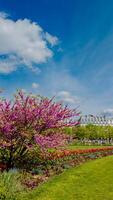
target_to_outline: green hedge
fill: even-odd
[[[87,125],[85,126],[73,127],[72,130],[73,137],[74,136],[79,139],[84,139],[84,138],[92,140],[95,139],[113,139],[113,127],[111,126],[99,126],[91,125]]]

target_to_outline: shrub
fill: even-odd
[[[6,165],[6,169],[8,170],[14,167],[18,167],[18,163],[22,163],[27,162],[29,150],[33,149],[36,144],[44,146],[44,140],[46,140],[46,147],[49,144],[57,146],[61,141],[60,135],[56,138],[56,134],[51,136],[39,136],[46,131],[52,129],[59,128],[67,126],[74,126],[78,124],[78,120],[72,120],[72,118],[77,116],[80,114],[74,109],[70,109],[60,103],[53,102],[53,99],[43,98],[37,96],[27,95],[19,91],[15,96],[14,101],[9,101],[2,99],[0,101],[0,162],[2,162]]]

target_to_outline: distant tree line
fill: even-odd
[[[82,142],[91,143],[89,142],[93,143],[104,144],[110,143],[108,144],[113,144],[113,127],[111,126],[98,126],[90,124],[89,125],[83,126],[78,126],[70,128],[66,128],[66,133],[71,135],[74,140],[77,140]]]

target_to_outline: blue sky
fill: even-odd
[[[0,0],[0,87],[4,89],[3,96],[10,97],[18,87],[28,92],[32,92],[51,97],[51,96],[56,95],[57,100],[61,100],[73,107],[80,106],[79,109],[85,114],[113,113],[113,0],[97,0],[93,1],[87,0],[39,0],[26,0],[22,1],[16,0]]]

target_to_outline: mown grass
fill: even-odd
[[[20,200],[24,199],[29,200],[27,199],[38,200],[113,200],[113,156],[108,156],[94,161],[90,161],[78,167],[67,170],[65,172],[58,176],[56,176],[46,183],[40,186],[40,187],[29,193]]]
[[[77,144],[73,145],[66,146],[66,149],[81,149],[94,148],[104,148],[105,146],[105,148],[109,146],[108,144],[108,146],[100,145],[94,145],[96,146],[92,145],[75,145]],[[111,146],[111,145],[110,144],[110,146]]]

